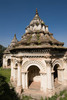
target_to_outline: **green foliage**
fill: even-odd
[[[65,90],[61,91],[60,92],[60,96],[61,96],[67,91]]]
[[[32,36],[31,34],[27,42],[28,43],[30,43]]]
[[[17,94],[15,93],[14,88],[11,88],[11,90],[7,82],[6,81],[6,77],[5,77],[0,74],[0,100],[20,100]]]
[[[1,68],[2,64],[3,53],[6,48],[4,46],[0,45],[0,66]]]
[[[44,100],[42,96],[40,100]]]
[[[46,23],[43,22],[40,24],[44,25]]]
[[[67,97],[67,90],[64,94],[65,97]]]
[[[24,96],[23,95],[22,100],[29,100],[33,98],[30,96]]]
[[[1,66],[0,70],[0,74],[5,77],[6,77],[5,81],[8,83],[10,81],[10,77],[11,69],[3,69]]]
[[[50,98],[47,99],[49,100],[57,100],[57,96],[55,95]]]
[[[37,21],[36,25],[38,26],[39,24]]]
[[[60,100],[66,100],[64,98],[60,97]]]
[[[37,38],[39,45],[41,43],[40,39],[38,38],[40,38],[40,34],[37,34]]]
[[[50,98],[47,99],[47,98],[44,100],[67,100],[67,90],[64,90],[62,91],[58,94],[56,94]]]

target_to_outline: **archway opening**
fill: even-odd
[[[36,66],[32,65],[34,66],[30,66],[28,70],[28,87],[31,89],[40,89],[40,80],[41,82],[40,76],[40,72],[39,74],[40,69]]]
[[[11,59],[8,59],[7,62],[7,66],[11,66]]]
[[[61,84],[58,83],[58,67],[60,67],[59,64],[56,64],[54,67],[54,81],[55,87],[57,87]]]

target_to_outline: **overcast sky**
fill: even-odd
[[[45,23],[45,24],[49,26],[49,30],[52,34],[53,33],[54,38],[55,38],[60,41],[65,43],[64,47],[65,45],[67,48],[67,0],[0,0],[0,44],[2,44],[2,45],[7,47],[10,43],[13,38],[14,34],[16,33],[18,41],[19,40],[21,40],[21,36],[25,33],[25,29],[29,24],[31,20],[32,20],[35,15],[36,7],[38,10],[38,12],[40,17]]]

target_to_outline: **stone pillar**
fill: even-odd
[[[40,72],[41,80],[41,86],[40,90],[44,92],[46,92],[47,86],[47,77],[45,72]]]
[[[46,61],[47,73],[47,86],[48,90],[52,90],[52,82],[51,69],[51,61]]]
[[[21,86],[21,68],[20,63],[19,61],[18,66],[17,77],[17,86]]]
[[[18,58],[18,63],[17,76],[17,92],[20,94],[22,91],[22,84],[21,71],[21,62]]]
[[[58,70],[58,81],[59,83],[63,83],[64,79],[64,75],[63,71],[64,73],[64,68],[59,67]]]
[[[26,87],[26,77],[25,72],[22,72],[22,86],[24,90]]]
[[[17,67],[15,65],[14,70],[14,81],[16,85],[17,82]]]
[[[54,72],[53,68],[51,72],[52,82],[52,87],[54,90]]]
[[[26,89],[28,89],[28,70],[26,73]]]
[[[63,59],[64,63],[63,61],[64,70],[63,75],[64,73],[64,83],[62,84],[67,85],[67,58],[66,57]]]
[[[11,59],[11,76],[10,81],[13,81],[14,77],[14,71],[13,67],[14,63],[13,65],[13,59]]]

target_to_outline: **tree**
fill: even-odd
[[[5,47],[1,45],[0,46],[0,68],[2,65],[3,57],[3,53],[6,48],[7,47]]]

